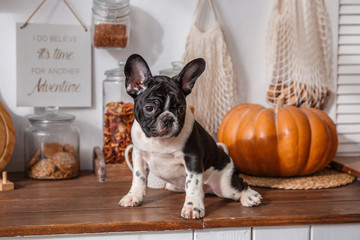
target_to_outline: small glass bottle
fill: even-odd
[[[91,33],[93,46],[99,48],[112,48],[123,49],[128,45],[130,29],[130,9],[129,0],[93,0],[92,17],[92,22]]]
[[[103,141],[103,149],[105,161],[106,164],[110,164],[125,163],[125,150],[128,145],[132,143],[131,138],[131,127],[134,120],[134,108],[133,99],[127,94],[125,86],[124,63],[119,61],[118,68],[112,69],[105,72],[106,78],[103,82],[103,134],[104,132]]]
[[[169,77],[173,77],[180,73],[180,72],[182,69],[184,65],[185,64],[181,61],[173,61],[172,63],[171,61],[172,68],[168,69],[160,70],[159,73],[160,75],[164,75]]]
[[[30,125],[26,128],[24,137],[25,141],[25,175],[34,179],[65,179],[78,177],[80,171],[79,160],[79,128],[74,124],[75,116],[58,112],[58,107],[47,107],[45,114],[33,115],[29,116]]]

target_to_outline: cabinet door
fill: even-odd
[[[240,240],[251,240],[251,228],[220,228],[216,229],[200,230],[195,230],[194,233],[194,240],[235,240],[233,239]]]
[[[276,227],[254,227],[253,230],[253,240],[290,240],[288,239],[295,240],[310,240],[309,235],[310,237],[310,226],[278,226]]]
[[[312,225],[311,230],[311,240],[359,240],[360,238],[360,224],[334,224],[332,225]]]

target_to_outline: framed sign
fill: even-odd
[[[20,29],[21,23],[17,23],[16,39],[17,55],[17,106],[29,106],[44,107],[48,106],[71,107],[91,107],[91,47],[89,31],[85,31],[80,25],[29,24],[26,28]]]

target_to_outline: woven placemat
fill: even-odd
[[[274,177],[258,177],[241,174],[240,175],[244,180],[246,182],[251,186],[271,188],[279,189],[300,190],[319,189],[332,188],[349,184],[353,182],[356,178],[351,175],[331,169],[326,168],[312,175],[307,176],[295,177]]]

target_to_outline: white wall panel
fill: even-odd
[[[253,230],[253,240],[310,240],[309,235],[310,237],[310,226],[279,226],[275,227],[254,227]]]
[[[345,75],[350,74],[354,75],[352,74],[359,74],[360,72],[358,65],[340,65],[339,63],[338,74],[343,74]],[[354,55],[357,56],[359,55]]]
[[[360,14],[360,5],[342,5],[340,8],[340,14],[344,15],[347,14]]]
[[[311,228],[311,240],[359,240],[360,238],[360,224],[334,224],[332,225],[313,225]]]
[[[339,34],[342,35],[355,35],[360,34],[360,26],[341,26],[343,27],[339,28]]]
[[[360,74],[358,75],[339,75],[338,78],[338,84],[342,85],[343,84],[359,84]],[[346,57],[356,57],[356,61],[355,59],[349,60],[351,61],[355,61],[351,64],[356,64],[360,62],[360,55],[358,56],[339,56],[339,63],[341,62],[341,58]]]
[[[338,154],[344,153],[353,154],[357,156],[360,149],[360,143],[348,142],[343,144],[340,143],[338,147]]]
[[[349,104],[345,105],[347,104],[339,104],[338,107],[337,112],[340,113],[346,114],[347,113],[360,113],[360,105]]]
[[[337,103],[340,104],[360,104],[360,95],[353,95],[349,94],[351,95],[338,95],[337,99]]]
[[[338,59],[339,66],[340,65],[345,65],[358,64],[360,61],[360,55],[340,55]],[[342,36],[340,37],[339,38],[339,44],[345,45],[348,43],[352,43],[353,41],[357,41],[357,43],[360,43],[360,36]]]
[[[356,45],[352,46],[346,45],[340,45],[339,48],[339,52],[337,53],[342,54],[360,54],[360,46]],[[351,28],[353,27],[351,26],[350,26]]]
[[[360,114],[338,114],[337,119],[337,123],[341,124],[344,123],[355,124],[360,122]]]
[[[360,124],[360,34],[359,30],[360,24],[360,0],[340,0],[339,10],[338,43],[338,72],[337,77],[336,122],[339,135],[339,145],[337,155],[356,155],[360,154],[360,140],[359,136],[360,130],[359,128]]]
[[[351,4],[349,5],[359,4],[359,0],[341,0],[339,1],[341,5],[346,5]]]
[[[350,45],[359,44],[360,40],[360,37],[356,35],[343,35],[339,37],[339,44],[346,45]]]
[[[338,137],[339,143],[347,143],[360,142],[360,133],[356,133],[352,134],[345,134],[347,135],[342,134],[338,134]]]
[[[341,134],[352,133],[360,133],[360,124],[337,124],[337,132]]]
[[[337,93],[340,94],[349,94],[349,95],[353,94],[360,95],[360,78],[358,84],[348,85],[340,85],[339,84]],[[357,71],[359,71],[360,73],[360,67],[357,67]]]
[[[357,15],[357,14],[354,14],[350,15],[340,15],[339,22],[340,24],[347,25],[353,25],[360,24],[360,16]]]
[[[194,233],[194,240],[251,240],[251,228],[227,228],[223,229],[215,229],[199,230],[195,230]]]

